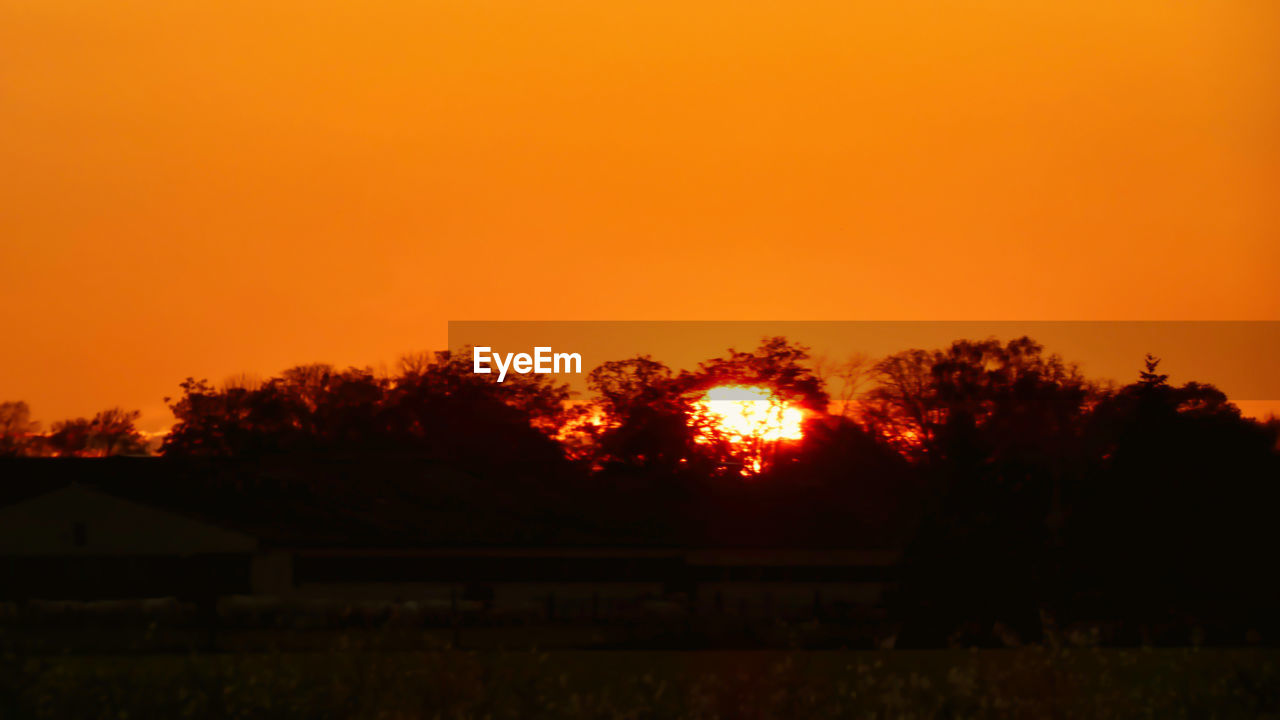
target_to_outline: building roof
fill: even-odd
[[[153,555],[186,556],[200,554],[253,552],[259,543],[252,536],[170,511],[119,498],[77,483],[71,484],[0,508],[0,556],[58,555]]]
[[[772,547],[854,549],[902,546],[869,540],[840,508],[813,501],[798,492],[784,508],[769,497],[690,490],[618,491],[589,479],[549,477],[533,467],[521,474],[492,477],[469,473],[441,463],[409,458],[325,458],[280,457],[251,460],[151,458],[56,459],[0,459],[0,507],[19,503],[74,484],[126,501],[253,538],[262,548],[599,547],[665,548]]]

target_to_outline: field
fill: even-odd
[[[1035,647],[1010,650],[725,652],[627,651],[472,651],[390,652],[340,645],[326,652],[4,656],[0,670],[0,718],[227,718],[709,718],[1280,718],[1280,651],[1269,649],[1047,649]]]

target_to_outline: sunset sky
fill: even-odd
[[[219,381],[241,371],[263,375],[309,360],[374,366],[409,351],[444,347],[447,321],[473,319],[1179,319],[1280,319],[1280,5],[1272,0],[883,2],[601,0],[352,2],[348,1],[0,0],[0,400],[26,400],[43,423],[116,405],[144,410],[143,429],[156,430],[171,422],[162,401],[188,375]]]

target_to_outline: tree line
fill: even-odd
[[[1034,639],[1050,618],[1105,617],[1141,631],[1196,622],[1244,622],[1280,602],[1268,533],[1280,495],[1276,421],[1249,420],[1212,384],[1171,384],[1158,359],[1147,356],[1129,383],[1114,385],[1088,379],[1073,365],[1026,337],[1012,340],[958,340],[943,348],[905,350],[874,362],[823,368],[803,346],[778,337],[679,372],[648,356],[606,362],[590,372],[585,400],[546,376],[512,376],[501,384],[472,372],[467,351],[406,356],[391,373],[323,365],[298,366],[263,381],[214,385],[188,377],[169,404],[177,421],[159,449],[166,457],[288,462],[401,458],[486,481],[485,488],[520,487],[524,498],[556,498],[564,522],[588,516],[677,542],[766,545],[779,542],[907,548],[892,606],[907,626],[932,638],[966,624],[988,634],[997,624]],[[24,404],[0,405],[0,452],[7,454],[106,455],[136,452],[141,438],[132,425],[138,414],[113,410],[36,433]],[[806,409],[801,439],[747,445],[700,419],[697,403],[709,388],[727,385],[768,387],[778,402]],[[767,460],[746,474],[744,453]],[[302,491],[310,498],[330,491],[313,483]]]
[[[144,454],[148,452],[147,438],[134,426],[141,413],[117,407],[106,409],[89,418],[80,417],[54,422],[48,432],[42,432],[40,424],[32,420],[29,406],[23,401],[0,402],[0,457],[99,457]]]

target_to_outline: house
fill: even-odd
[[[99,599],[174,596],[196,598],[273,589],[266,570],[279,560],[270,553],[259,553],[259,542],[249,535],[166,510],[120,498],[87,486],[75,483],[0,508],[0,599]]]

